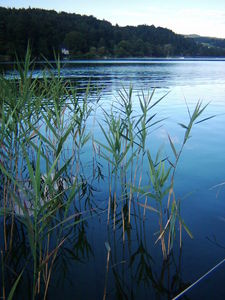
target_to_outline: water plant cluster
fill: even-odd
[[[120,231],[123,245],[129,239],[130,233],[140,220],[145,223],[147,214],[153,214],[158,226],[155,242],[161,244],[162,260],[167,261],[170,257],[174,241],[178,234],[180,248],[182,244],[182,232],[183,228],[192,238],[191,233],[181,217],[179,200],[176,196],[174,185],[176,171],[183,149],[189,138],[192,126],[207,119],[198,120],[206,107],[199,101],[192,113],[188,108],[189,122],[180,125],[184,130],[183,142],[178,150],[175,146],[169,134],[168,136],[172,157],[166,157],[147,143],[148,133],[157,128],[163,121],[156,112],[157,105],[165,99],[165,95],[156,100],[155,89],[138,95],[139,110],[134,109],[133,104],[134,93],[132,89],[121,89],[116,100],[112,104],[110,109],[106,109],[99,101],[99,97],[96,92],[96,101],[89,100],[90,88],[79,94],[71,82],[65,81],[61,76],[59,60],[54,66],[49,64],[42,74],[41,78],[33,78],[34,62],[28,49],[24,63],[16,62],[15,75],[9,78],[1,74],[0,81],[0,210],[1,286],[3,299],[12,299],[19,284],[25,276],[32,278],[30,298],[41,297],[46,300],[55,267],[67,245],[73,245],[73,254],[78,257],[79,252],[91,253],[91,247],[85,237],[84,232],[87,220],[99,217],[106,219],[105,225],[111,232]],[[103,299],[107,296],[107,280],[111,249],[110,241],[106,241],[107,257],[106,275]],[[98,193],[104,183],[104,196],[101,203],[97,202]],[[144,244],[140,243],[141,254],[145,256]],[[96,109],[101,111],[101,118],[96,118]]]

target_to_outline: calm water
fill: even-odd
[[[109,241],[112,250],[109,267],[107,290],[107,299],[171,299],[186,287],[192,283],[223,259],[225,255],[225,186],[219,184],[225,182],[225,61],[181,61],[162,61],[91,62],[65,63],[62,72],[62,76],[73,80],[75,85],[82,90],[90,81],[90,85],[101,90],[100,104],[107,110],[118,96],[118,91],[123,88],[127,89],[132,85],[134,92],[133,105],[138,111],[138,96],[142,91],[146,92],[150,89],[157,88],[154,97],[155,101],[169,91],[170,92],[155,109],[159,118],[167,118],[163,122],[163,126],[152,132],[147,141],[149,147],[153,153],[160,147],[165,156],[171,156],[167,134],[169,133],[177,149],[181,145],[184,131],[177,123],[188,123],[188,115],[185,99],[191,111],[199,99],[205,104],[210,103],[201,118],[205,118],[216,115],[213,119],[196,125],[182,155],[175,180],[176,197],[181,199],[181,214],[194,236],[193,240],[183,231],[183,246],[180,252],[178,236],[169,262],[163,264],[160,245],[155,245],[156,236],[154,234],[158,229],[157,220],[152,213],[148,215],[144,223],[138,220],[132,225],[131,238],[123,244],[120,230],[115,232],[108,230],[106,225],[107,219],[107,214],[99,215],[86,223],[79,230],[79,235],[81,242],[81,247],[75,243],[73,248],[56,262],[59,271],[54,277],[49,295],[49,299],[102,299],[105,281],[107,253],[104,242]],[[225,263],[216,270],[186,294],[187,299],[225,299]],[[105,180],[99,183],[96,201],[102,209],[106,207],[108,186]],[[89,126],[94,129],[94,133],[98,138],[101,134],[91,122]],[[101,121],[102,115],[101,109],[96,111],[97,120]],[[88,146],[87,151],[82,154],[88,160]],[[94,92],[91,97],[94,104],[96,96]],[[40,71],[36,70],[36,75],[40,76]]]

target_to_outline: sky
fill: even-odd
[[[165,27],[172,30],[177,33],[184,34],[198,34],[203,36],[207,36],[225,38],[225,0],[139,0],[56,0],[0,0],[0,6],[20,8],[26,8],[30,7],[34,8],[53,9],[57,11],[64,11],[72,13],[78,13],[84,15],[92,15],[99,19],[104,19],[110,22],[114,25],[117,24],[121,26],[134,25],[134,26],[144,24]]]

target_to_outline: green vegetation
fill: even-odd
[[[212,51],[216,48],[225,48],[225,39],[215,38],[211,37],[207,37],[195,35],[187,35],[186,37],[190,38],[197,42],[197,43],[202,44],[212,49]]]
[[[25,273],[32,281],[31,298],[35,299],[39,295],[46,299],[55,264],[62,253],[65,245],[73,245],[73,253],[79,252],[80,243],[82,248],[81,254],[92,252],[89,244],[82,234],[87,221],[96,216],[108,215],[107,221],[109,229],[122,231],[123,243],[129,238],[133,223],[144,222],[147,211],[155,215],[159,225],[156,243],[160,241],[164,261],[170,258],[176,231],[175,227],[179,224],[180,236],[180,248],[182,244],[182,228],[191,236],[191,233],[180,216],[180,201],[175,197],[174,176],[183,148],[189,139],[191,130],[194,124],[205,121],[205,119],[197,121],[205,108],[198,102],[192,114],[188,108],[189,118],[188,124],[180,124],[185,131],[183,143],[180,149],[176,149],[170,137],[167,137],[175,160],[162,157],[160,151],[154,157],[152,149],[147,148],[146,141],[149,131],[162,121],[154,110],[166,95],[155,101],[155,90],[139,96],[140,115],[133,108],[133,94],[132,89],[120,91],[118,101],[112,105],[111,111],[106,111],[96,103],[88,102],[89,88],[80,96],[70,82],[65,82],[60,76],[60,64],[58,60],[55,70],[51,65],[45,71],[42,78],[32,79],[33,63],[29,49],[23,64],[18,62],[16,66],[17,74],[12,80],[0,75],[0,105],[1,109],[0,124],[0,175],[1,185],[0,204],[2,287],[3,299],[7,295],[12,298]],[[108,187],[107,198],[102,200],[101,207],[96,206],[93,184],[99,184],[108,173]],[[101,140],[88,129],[88,119],[95,123],[94,106],[103,111],[103,120],[98,120],[98,129],[104,135]],[[93,153],[91,166],[85,173],[85,166],[91,158],[84,160],[85,149]],[[148,181],[143,180],[144,166],[147,162]],[[107,271],[110,257],[110,247],[107,242]],[[13,271],[10,262],[14,259],[18,259],[17,263],[13,264]],[[104,296],[106,295],[107,279],[106,277]]]
[[[104,20],[99,20],[92,16],[82,16],[78,14],[71,14],[63,12],[58,13],[54,11],[50,11],[39,9],[12,9],[0,7],[0,60],[14,59],[16,52],[19,57],[23,58],[26,52],[26,45],[30,40],[33,56],[41,60],[43,56],[49,59],[54,58],[53,49],[58,52],[63,48],[69,49],[69,58],[111,58],[134,57],[162,57],[185,56],[225,56],[225,51],[224,40],[218,41],[210,46],[174,33],[170,30],[164,28],[152,26],[142,25],[136,27],[132,26],[121,27],[117,25],[113,26],[108,22]]]

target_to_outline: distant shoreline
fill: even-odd
[[[225,57],[221,58],[222,57],[216,58],[207,58],[209,57],[201,58],[197,58],[193,57],[189,58],[181,58],[175,57],[177,58],[132,58],[110,59],[87,59],[65,60],[59,60],[62,66],[62,70],[64,68],[71,68],[81,66],[86,67],[90,66],[94,67],[101,66],[106,66],[110,67],[119,66],[130,66],[134,65],[138,66],[144,65],[149,66],[157,64],[182,64],[207,62],[210,63],[219,63],[225,62]],[[7,71],[12,71],[17,64],[17,61],[7,61],[1,62],[0,60],[0,73]],[[36,69],[44,69],[49,62],[55,68],[57,61],[53,60],[48,60],[48,62],[44,61],[35,61],[33,67]],[[23,64],[23,61],[20,62]]]
[[[225,61],[225,57],[151,57],[137,58],[133,57],[135,58],[111,58],[103,59],[105,58],[91,59],[67,59],[69,60],[64,59],[60,60],[62,63],[67,64],[74,64],[72,63],[78,64],[82,63],[87,64],[91,63],[95,64],[102,63],[108,64],[121,63],[127,64],[131,63],[148,63],[164,61],[168,62],[169,61],[173,62],[174,61],[180,62],[195,61]],[[0,59],[0,64],[3,65],[8,65],[16,63],[16,61],[8,60],[10,61],[3,60],[2,62]],[[46,64],[46,61],[42,60],[38,60],[34,62],[36,63],[34,64]],[[48,60],[48,62],[53,63],[56,61],[54,60]]]
[[[108,63],[119,62],[125,62],[123,63],[130,62],[145,62],[164,61],[225,61],[225,57],[148,57],[138,58],[132,57],[134,58],[120,58],[96,59],[81,59],[61,60],[66,63],[81,62],[104,62]]]

